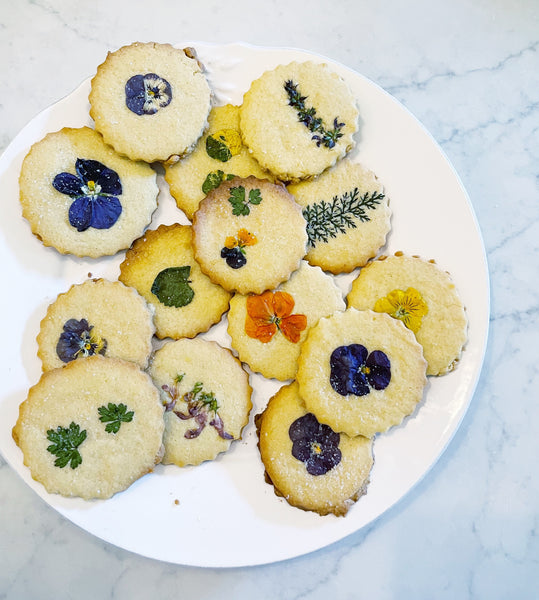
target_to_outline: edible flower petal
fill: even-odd
[[[402,321],[408,329],[416,333],[421,326],[423,317],[428,313],[428,306],[419,292],[414,288],[410,287],[405,291],[398,289],[393,290],[386,296],[377,300],[374,306],[374,311],[387,313],[391,316]]]
[[[245,326],[245,330],[248,336],[265,343],[269,342],[278,330],[292,343],[296,343],[300,340],[301,332],[307,328],[307,317],[302,314],[291,314],[295,304],[293,297],[288,293],[280,291],[276,292],[267,291],[260,295],[247,297],[247,312]]]
[[[342,454],[339,448],[340,434],[335,432],[327,425],[319,423],[314,414],[308,413],[293,422],[289,428],[289,437],[292,442],[292,455],[304,463],[308,473],[315,476],[323,475],[336,466],[341,462]]]

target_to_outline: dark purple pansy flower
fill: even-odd
[[[89,324],[86,319],[70,319],[63,325],[63,331],[59,338],[56,349],[57,354],[62,361],[66,363],[81,357],[87,357],[98,353],[104,355],[106,350],[107,342],[92,333],[93,326]]]
[[[71,196],[74,200],[69,210],[69,223],[80,232],[84,231],[91,227],[98,229],[108,229],[116,223],[122,211],[122,207],[118,197],[122,192],[122,187],[119,177],[116,172],[95,160],[77,158],[75,165],[76,175],[66,172],[56,175],[52,183],[53,187],[61,193]]]
[[[383,351],[375,350],[369,354],[366,348],[359,344],[353,344],[346,346],[340,346],[333,351],[330,358],[330,384],[336,392],[344,396],[351,394],[362,396],[368,394],[371,389],[382,390],[388,386],[391,378],[391,368],[389,359]]]
[[[289,436],[292,442],[292,455],[305,464],[307,472],[312,475],[323,475],[340,463],[342,455],[339,448],[340,434],[335,432],[327,425],[319,423],[314,414],[309,413],[293,421],[289,429]]]
[[[126,105],[130,110],[138,115],[148,115],[155,114],[159,109],[167,106],[172,101],[172,90],[168,81],[160,77],[154,73],[148,73],[144,75],[139,74],[132,77],[128,80],[125,86]]]

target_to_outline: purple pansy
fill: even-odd
[[[105,354],[107,345],[107,341],[93,334],[92,333],[93,326],[89,324],[86,319],[70,319],[63,325],[63,331],[60,335],[56,348],[57,354],[62,361],[66,363],[81,357],[85,357],[97,354]]]
[[[371,389],[382,390],[387,387],[391,379],[391,367],[389,359],[385,353],[379,350],[375,350],[369,354],[366,348],[360,344],[353,344],[346,346],[340,346],[333,351],[330,358],[330,384],[336,392],[344,396],[351,394],[358,396],[367,395]]]
[[[153,73],[148,73],[144,75],[139,74],[132,77],[128,80],[125,86],[126,106],[133,112],[138,115],[148,115],[155,114],[158,110],[167,106],[172,101],[172,90],[168,81]]]
[[[304,462],[307,472],[312,475],[323,475],[340,463],[342,454],[339,448],[340,434],[335,432],[327,425],[319,423],[314,414],[308,413],[292,422],[289,429],[289,436],[292,442],[292,455],[297,459]]]
[[[71,196],[74,200],[69,209],[69,223],[80,232],[84,231],[91,227],[98,229],[108,229],[116,223],[122,211],[122,207],[118,197],[122,192],[122,186],[118,174],[101,163],[95,160],[77,158],[75,165],[76,176],[66,171],[56,175],[52,183],[53,187],[61,193]]]

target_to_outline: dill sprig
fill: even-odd
[[[284,87],[288,95],[289,101],[289,105],[295,108],[297,112],[299,122],[303,122],[309,130],[314,133],[311,139],[316,141],[318,148],[322,145],[330,149],[334,147],[339,139],[344,135],[341,131],[345,124],[340,122],[337,116],[334,120],[332,129],[326,129],[322,118],[316,116],[316,108],[312,107],[307,107],[305,103],[307,96],[301,96],[297,85],[291,79],[285,82]]]
[[[340,196],[334,196],[331,202],[322,201],[309,205],[303,209],[303,215],[307,222],[308,245],[314,248],[317,241],[327,243],[330,238],[335,238],[339,234],[345,233],[348,228],[357,228],[356,220],[363,222],[371,220],[366,211],[375,209],[385,195],[377,191],[360,195],[357,186],[352,192],[346,192]]]

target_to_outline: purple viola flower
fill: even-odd
[[[64,325],[56,347],[57,354],[62,361],[66,363],[81,357],[87,357],[98,353],[104,355],[106,351],[107,341],[99,337],[92,333],[93,326],[89,324],[86,319],[69,319]]]
[[[172,101],[172,90],[168,81],[154,73],[148,73],[144,75],[139,74],[132,77],[128,80],[125,86],[126,106],[133,112],[138,115],[148,115],[155,114],[159,109],[167,106]]]
[[[335,432],[327,425],[319,423],[314,414],[309,413],[297,419],[290,425],[289,436],[292,442],[292,455],[304,463],[308,473],[316,476],[325,474],[340,463],[342,454],[339,448],[340,434]]]
[[[98,229],[108,229],[116,223],[122,211],[122,207],[118,197],[122,192],[122,186],[119,177],[116,172],[95,160],[77,158],[75,165],[76,176],[66,171],[56,175],[52,183],[53,187],[61,193],[71,196],[74,200],[69,210],[69,223],[80,232],[84,231],[91,227]]]
[[[351,394],[358,396],[367,395],[371,389],[382,390],[387,387],[391,379],[391,367],[389,359],[385,353],[379,350],[375,350],[369,354],[366,348],[360,344],[353,344],[346,346],[340,346],[333,351],[330,358],[330,384],[336,392],[344,396]]]

